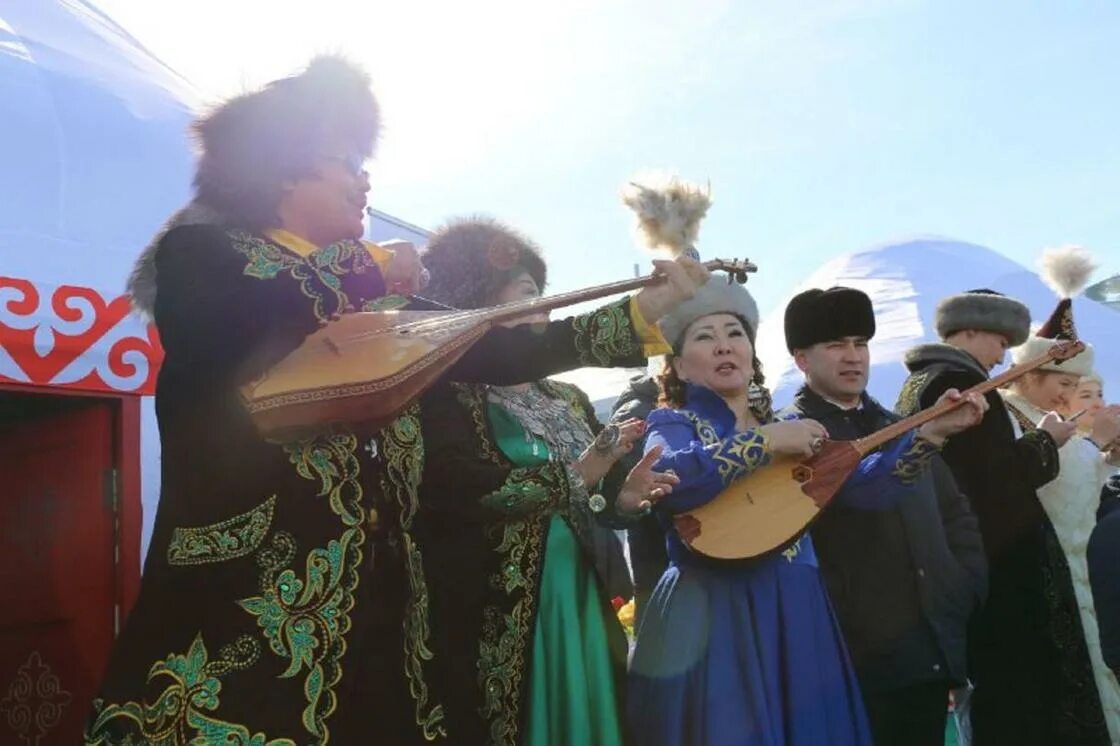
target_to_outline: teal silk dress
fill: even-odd
[[[564,744],[598,744],[612,746],[623,742],[603,607],[604,601],[592,563],[587,560],[577,537],[562,516],[553,515],[549,523],[530,658],[525,746],[556,746]],[[516,467],[527,467],[547,463],[553,454],[542,439],[529,435],[514,416],[496,403],[488,404],[488,415],[499,448]],[[561,459],[573,458],[579,454],[559,454]]]

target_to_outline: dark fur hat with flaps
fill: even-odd
[[[1040,259],[1041,279],[1060,297],[1057,305],[1047,320],[1039,329],[1011,351],[1012,363],[1020,364],[1045,353],[1055,341],[1078,341],[1073,315],[1072,298],[1083,290],[1096,266],[1090,253],[1083,248],[1074,245],[1045,251]],[[1059,363],[1052,361],[1041,366],[1038,370],[1086,376],[1092,375],[1095,355],[1091,345],[1087,344],[1083,351],[1069,360]]]
[[[275,211],[286,183],[313,174],[317,160],[325,156],[372,155],[380,128],[379,106],[372,92],[368,73],[339,56],[322,56],[314,59],[303,73],[271,82],[260,90],[234,97],[194,123],[193,129],[201,150],[194,181],[198,200],[226,214],[241,227],[254,231],[277,226]]]
[[[863,292],[853,288],[843,287],[833,287],[827,290],[815,289],[807,290],[795,296],[787,306],[784,316],[785,339],[789,351],[808,348],[816,344],[851,337],[872,338],[876,331],[876,322],[870,298]]]
[[[161,238],[174,227],[200,224],[231,225],[250,230],[263,230],[279,224],[275,212],[287,182],[313,173],[316,160],[324,156],[372,155],[380,128],[379,110],[366,72],[337,55],[315,58],[303,73],[269,83],[263,89],[234,97],[195,122],[192,128],[201,150],[194,179],[196,198],[168,220],[141,254],[128,280],[128,292],[137,311],[150,317],[154,304],[157,284],[154,255]]]
[[[493,298],[521,272],[527,272],[543,292],[547,279],[547,268],[538,245],[519,232],[490,217],[474,216],[451,220],[431,237],[422,257],[432,279],[422,295],[433,300],[458,309],[475,309],[493,305]]]
[[[1020,302],[989,289],[977,289],[946,298],[939,302],[935,312],[935,324],[937,332],[941,339],[946,339],[958,332],[971,330],[991,332],[1003,335],[1011,346],[1022,344],[1029,334],[1030,320],[1030,310]]]
[[[724,313],[735,315],[746,323],[748,335],[753,342],[758,328],[759,314],[756,302],[745,287],[736,283],[729,283],[725,277],[712,277],[704,286],[697,290],[693,297],[682,303],[677,309],[663,317],[658,323],[659,329],[664,337],[672,346],[675,352],[680,352],[684,336],[689,326],[699,319],[710,315]]]

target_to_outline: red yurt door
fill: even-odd
[[[8,426],[0,432],[0,745],[43,746],[78,743],[86,715],[104,669],[114,636],[115,509],[112,485],[112,408],[90,399],[83,407]]]

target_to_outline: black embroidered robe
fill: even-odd
[[[162,493],[139,597],[117,644],[87,728],[87,744],[250,744],[254,746],[321,744],[393,744],[437,738],[443,731],[441,706],[429,695],[427,598],[421,558],[410,534],[424,454],[417,404],[380,433],[333,426],[294,442],[269,442],[258,436],[239,399],[238,386],[266,370],[334,314],[373,308],[385,290],[379,269],[361,243],[343,243],[303,256],[262,236],[213,226],[180,226],[166,233],[155,250],[157,289],[154,313],[166,355],[158,380],[156,406],[162,444]],[[459,380],[510,384],[634,354],[640,347],[623,302],[534,331],[527,328],[493,330],[463,357],[451,373]]]
[[[489,422],[486,386],[453,384],[435,388],[422,398],[421,415],[429,458],[422,482],[415,533],[428,569],[436,663],[432,679],[438,682],[439,696],[446,709],[450,743],[507,746],[520,743],[524,732],[531,653],[549,525],[554,514],[563,516],[578,537],[589,560],[593,559],[586,522],[590,514],[576,503],[564,462],[549,462],[538,466],[516,467],[501,452]],[[626,639],[605,592],[604,568],[597,568],[605,621],[613,658],[620,711],[625,679]],[[585,394],[574,387],[552,382],[541,382],[552,397],[566,399],[579,416],[585,418],[594,433],[602,429]],[[601,491],[610,504],[596,519],[619,528],[627,521],[613,511],[613,503],[625,474],[615,469]],[[625,365],[638,362],[632,352],[614,359]]]
[[[989,559],[989,596],[970,624],[968,645],[970,673],[976,686],[971,711],[975,744],[1074,745],[1108,744],[1109,740],[1084,638],[1069,568],[1055,532],[1035,492],[1058,475],[1059,459],[1055,442],[1046,432],[1036,429],[1016,439],[1007,409],[996,391],[986,395],[990,407],[980,424],[949,439],[942,454],[974,508]],[[910,372],[895,408],[903,417],[930,406],[950,387],[963,391],[988,379],[987,372],[968,354],[947,344],[922,345],[907,353],[906,362]]]

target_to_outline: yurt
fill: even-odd
[[[133,314],[122,289],[133,260],[161,223],[188,198],[193,161],[186,128],[201,100],[192,87],[98,9],[83,0],[7,0],[0,9],[0,485],[0,744],[75,744],[113,640],[137,593],[143,556],[159,496],[159,442],[151,396],[162,354],[155,331]],[[368,231],[375,240],[402,238],[422,244],[425,231],[383,213],[370,212]]]

